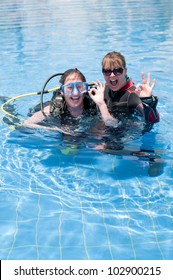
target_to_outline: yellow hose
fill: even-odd
[[[4,107],[8,105],[15,100],[21,98],[28,96],[32,96],[37,95],[41,92],[33,92],[31,93],[27,93],[20,95],[14,97],[10,99],[4,103],[2,104],[0,108],[3,113],[13,118],[20,120],[20,118],[15,116],[15,115],[12,114],[7,111],[6,111]],[[60,88],[53,88],[46,91],[46,93],[48,93],[56,90]],[[22,124],[17,124],[20,125]]]

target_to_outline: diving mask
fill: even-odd
[[[70,82],[72,83],[68,83],[61,86],[61,89],[64,94],[67,95],[71,96],[73,93],[75,88],[77,90],[80,95],[81,95],[87,92],[88,90],[88,83],[84,82]]]

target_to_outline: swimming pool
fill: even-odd
[[[161,122],[155,125],[151,131],[137,137],[128,137],[123,143],[123,153],[116,149],[106,153],[94,148],[100,141],[97,137],[73,138],[64,137],[60,134],[41,130],[14,129],[12,124],[8,125],[3,121],[4,113],[0,112],[1,139],[0,194],[0,259],[8,260],[23,259],[58,259],[62,260],[69,259],[129,260],[156,259],[165,260],[173,258],[173,167],[172,163],[173,155],[172,125],[173,121],[172,110],[173,99],[171,95],[173,89],[172,77],[173,19],[172,13],[173,1],[121,1],[121,4],[111,0],[65,1],[50,0],[44,1],[2,0],[0,15],[0,28],[1,32],[0,43],[1,56],[0,65],[0,88],[1,104],[8,98],[28,92],[39,91],[49,76],[72,67],[77,67],[85,74],[89,82],[96,79],[103,80],[100,63],[103,56],[109,51],[114,50],[122,52],[126,57],[129,74],[136,82],[140,82],[140,71],[149,72],[158,82],[153,92],[159,97],[158,109],[161,115]],[[38,100],[37,96],[17,100],[15,109],[22,117]],[[158,159],[158,164],[153,165],[153,157]],[[142,152],[147,153],[143,157]]]

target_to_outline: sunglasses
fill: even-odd
[[[112,73],[117,76],[122,74],[124,69],[125,68],[120,68],[122,67],[118,68],[114,68],[113,70],[109,69],[102,69],[103,74],[106,76],[110,76],[111,74]]]

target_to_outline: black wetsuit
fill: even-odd
[[[50,114],[55,117],[60,117],[65,116],[67,115],[72,117],[67,108],[67,106],[65,100],[58,90],[53,93],[53,96],[50,103]],[[84,111],[82,115],[89,115],[87,116],[95,115],[98,113],[98,109],[97,109],[96,105],[89,96],[88,94],[85,94],[83,102],[84,106]]]
[[[147,123],[153,124],[160,121],[159,115],[156,109],[157,104],[158,100],[157,97],[153,96],[144,98],[140,98],[135,92],[135,87],[133,81],[128,78],[125,86],[116,92],[112,91],[110,88],[106,87],[105,94],[105,101],[108,107],[109,112],[113,115],[119,119],[121,119],[125,116],[131,115],[136,113],[144,119]],[[54,117],[61,117],[62,120],[65,116],[69,116],[66,103],[59,91],[55,91],[51,100],[50,105],[50,114]],[[83,116],[97,115],[99,111],[96,105],[87,93],[84,98],[84,111]]]
[[[97,106],[89,96],[88,94],[85,94],[83,102],[84,109],[81,115],[77,117],[73,117],[68,110],[66,102],[64,98],[59,91],[55,91],[52,98],[50,102],[50,115],[48,120],[52,125],[61,126],[67,130],[73,131],[74,129],[77,130],[82,130],[86,128],[90,123],[90,126],[100,118],[99,115]],[[94,120],[93,116],[95,116]]]
[[[135,87],[133,81],[129,79],[124,87],[120,90],[116,92],[112,91],[111,89],[107,87],[105,93],[105,101],[108,107],[109,112],[115,116],[116,117],[117,117],[122,114],[128,114],[128,113],[132,114],[136,112],[141,116],[144,117],[145,121],[149,122],[153,124],[159,121],[159,115],[156,109],[157,104],[158,100],[157,97],[151,96],[152,97],[140,98],[135,92]]]

